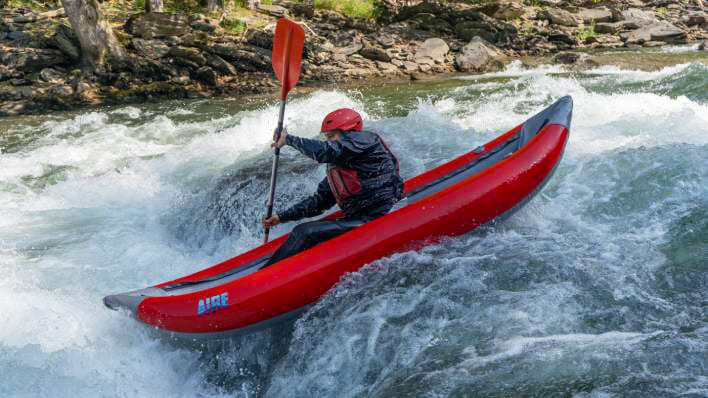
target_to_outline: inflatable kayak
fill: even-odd
[[[443,237],[460,235],[507,217],[533,197],[550,178],[561,159],[568,138],[572,111],[572,98],[566,96],[505,134],[449,162],[406,181],[403,202],[388,214],[303,252],[262,269],[263,265],[288,236],[284,236],[229,260],[188,276],[135,291],[107,296],[103,299],[106,306],[113,309],[127,309],[140,321],[172,335],[191,339],[222,338],[258,330],[296,316],[336,284],[345,273],[356,271],[365,264],[397,252],[412,250],[437,242]],[[342,215],[338,212],[327,217],[333,219]]]

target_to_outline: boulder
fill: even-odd
[[[39,76],[43,81],[50,83],[58,83],[64,81],[64,75],[58,71],[52,68],[45,68],[40,71]]]
[[[209,35],[208,33],[201,31],[192,31],[180,37],[180,41],[182,46],[193,47],[202,47],[208,43]]]
[[[251,29],[246,32],[245,36],[245,40],[248,44],[259,47],[272,50],[274,32],[265,30]]]
[[[635,44],[643,44],[650,41],[661,41],[669,43],[686,43],[686,33],[668,22],[661,22],[643,26],[638,29],[620,34],[620,38],[628,45]]]
[[[133,35],[148,39],[158,38],[172,36],[181,36],[191,31],[187,17],[182,14],[175,14],[153,12],[130,17],[125,25],[125,31]]]
[[[195,48],[178,46],[170,48],[168,54],[176,59],[187,60],[199,66],[204,66],[206,63],[206,59],[201,53],[201,51]]]
[[[63,84],[65,85],[60,85],[52,87],[49,89],[50,94],[59,97],[71,97],[74,93],[74,89],[69,85]]]
[[[218,21],[213,19],[205,18],[200,18],[195,20],[190,23],[190,27],[193,29],[209,33],[213,33],[218,27]]]
[[[406,73],[411,73],[415,72],[419,70],[418,64],[414,62],[408,61],[403,61],[402,67]]]
[[[376,61],[377,66],[381,71],[385,73],[394,74],[398,72],[398,68],[394,65],[391,63],[379,61]]]
[[[367,46],[362,48],[359,52],[363,57],[372,60],[386,62],[391,62],[391,57],[387,54],[385,50],[381,48],[372,46]]]
[[[568,64],[573,64],[577,62],[580,57],[579,54],[570,52],[564,52],[556,54],[553,58],[554,63]]]
[[[377,43],[378,43],[384,48],[389,48],[395,45],[396,41],[394,37],[392,35],[382,34],[376,38]]]
[[[422,45],[419,46],[415,54],[415,60],[426,58],[430,59],[437,63],[442,63],[445,61],[445,57],[448,53],[450,49],[446,42],[439,38],[432,38],[425,40]]]
[[[440,31],[445,32],[451,31],[452,27],[448,21],[439,17],[436,15],[428,13],[419,13],[408,21],[417,28],[422,30],[426,30],[436,32]]]
[[[4,64],[17,69],[29,72],[36,71],[46,68],[66,63],[67,59],[60,51],[49,49],[40,49],[24,48],[0,53],[0,61]]]
[[[500,1],[493,1],[483,4],[479,9],[481,12],[491,17],[498,19],[514,19],[523,15],[525,11],[524,6],[518,2],[512,1],[498,0]]]
[[[218,70],[227,75],[237,75],[237,71],[235,67],[227,61],[217,55],[213,54],[207,54],[207,64],[212,67]]]
[[[486,21],[465,21],[455,25],[455,34],[460,40],[468,41],[477,36],[491,42],[496,42],[498,35],[497,30],[493,25]]]
[[[150,40],[138,38],[134,38],[132,41],[132,44],[136,51],[143,56],[152,59],[158,59],[163,57],[169,53],[170,47],[165,44],[161,41],[155,40]]]
[[[10,79],[9,82],[11,85],[16,87],[21,86],[28,86],[33,84],[34,83],[30,80],[23,78],[13,78],[15,79]]]
[[[363,48],[363,44],[360,42],[354,42],[350,45],[345,47],[341,47],[335,48],[334,52],[340,54],[347,56],[357,53]]]
[[[595,26],[595,30],[597,33],[608,34],[612,34],[623,31],[627,30],[636,29],[640,27],[636,21],[621,21],[619,22],[609,22],[597,23]]]
[[[474,37],[470,42],[463,47],[455,59],[455,65],[460,71],[467,72],[485,72],[498,70],[502,69],[506,60],[506,56],[494,46],[479,37]]]
[[[218,86],[218,76],[212,68],[208,66],[204,66],[195,71],[195,75],[197,79],[206,83],[212,86]]]
[[[701,12],[695,12],[690,14],[689,14],[682,17],[681,20],[687,26],[691,27],[692,26],[697,26],[706,24],[708,22],[708,18],[705,13]]]
[[[214,44],[209,49],[214,53],[233,63],[233,65],[236,69],[253,72],[260,71],[268,71],[272,70],[270,57],[257,51],[258,47],[238,45],[230,43]]]
[[[284,7],[276,5],[258,4],[257,11],[277,17],[282,17],[288,15],[288,9]]]
[[[704,40],[703,42],[699,44],[698,49],[700,51],[708,51],[708,40]]]
[[[578,22],[573,15],[569,12],[559,8],[549,8],[542,13],[542,17],[548,21],[553,24],[572,27],[578,26]]]
[[[5,66],[0,64],[0,82],[15,78],[19,78],[23,76],[22,72]]]
[[[570,45],[577,45],[577,40],[571,33],[560,30],[554,30],[549,33],[548,38],[549,42],[555,42],[564,43]]]
[[[642,26],[652,24],[658,22],[653,12],[647,11],[642,10],[637,8],[629,8],[629,9],[621,11],[621,16],[623,20],[633,21]]]
[[[55,32],[50,40],[51,45],[60,51],[72,61],[78,61],[81,55],[80,46],[77,36],[72,28],[64,24],[60,24],[55,30]]]
[[[604,8],[581,9],[578,14],[585,24],[598,23],[611,22],[613,19],[613,15],[612,11],[608,9],[603,7]]]

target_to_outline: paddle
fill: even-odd
[[[272,65],[275,73],[278,79],[281,83],[281,92],[280,96],[281,102],[278,122],[275,140],[278,141],[283,127],[284,114],[288,93],[297,83],[299,79],[302,55],[302,51],[304,46],[304,30],[298,24],[285,18],[280,18],[277,23],[274,38],[272,57]],[[271,217],[273,212],[275,189],[278,165],[280,149],[275,147],[270,183],[270,189],[269,198],[267,206],[266,219]],[[269,231],[270,227],[265,227],[264,243],[268,243]]]

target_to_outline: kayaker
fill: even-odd
[[[324,118],[321,129],[327,141],[303,138],[289,135],[285,129],[281,133],[280,138],[271,146],[280,148],[288,144],[316,162],[327,164],[327,176],[319,183],[316,193],[289,208],[261,221],[265,227],[272,227],[283,222],[294,221],[319,215],[337,203],[346,216],[337,220],[327,220],[306,222],[295,227],[285,242],[264,266],[270,265],[339,235],[388,213],[401,196],[403,189],[403,182],[400,176],[398,160],[378,134],[363,130],[363,121],[360,114],[351,109],[344,108],[333,111]]]

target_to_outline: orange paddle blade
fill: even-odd
[[[274,71],[277,77],[281,82],[281,100],[285,100],[290,90],[296,85],[299,80],[303,48],[304,46],[304,29],[296,23],[285,18],[280,18],[277,23],[274,37],[274,41],[272,55],[272,63]]]

